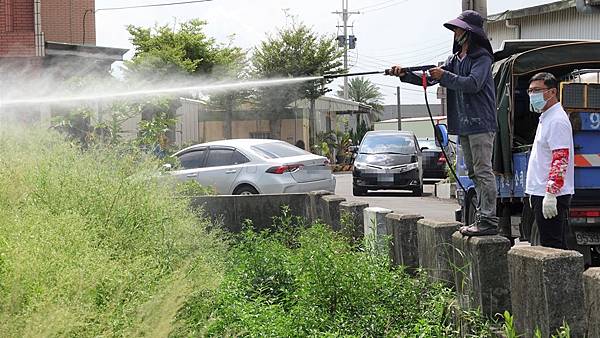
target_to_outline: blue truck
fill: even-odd
[[[560,98],[562,105],[569,114],[573,129],[575,153],[575,194],[572,200],[569,218],[570,229],[567,241],[570,247],[581,252],[587,265],[599,265],[600,261],[600,41],[570,41],[521,40],[504,42],[502,49],[495,53],[493,72],[497,92],[498,130],[494,150],[494,169],[496,173],[498,190],[497,213],[499,217],[500,233],[515,242],[516,237],[528,241],[534,220],[525,191],[525,185],[529,156],[538,121],[538,115],[530,110],[527,89],[529,79],[536,73],[544,71],[551,72],[561,81]],[[465,191],[457,185],[457,196],[460,206],[456,213],[456,220],[469,224],[474,222],[476,198],[473,182],[468,178],[459,144],[457,151],[457,176]]]

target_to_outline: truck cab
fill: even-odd
[[[567,242],[570,248],[580,251],[584,256],[587,265],[599,265],[600,261],[600,67],[600,41],[572,41],[520,40],[505,42],[502,49],[494,54],[493,73],[496,86],[498,131],[495,142],[493,163],[496,174],[498,190],[497,212],[501,235],[508,237],[514,243],[515,239],[529,240],[534,221],[525,192],[525,185],[528,161],[538,122],[539,115],[531,110],[527,90],[530,78],[538,72],[550,72],[560,80],[560,100],[572,123],[575,152],[575,192],[571,205]],[[476,197],[473,183],[467,176],[460,144],[457,148],[457,174],[460,183],[457,187],[457,197],[461,207],[456,214],[457,220],[469,224],[474,221]]]

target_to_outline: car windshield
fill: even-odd
[[[423,139],[418,139],[418,142],[421,149],[425,148],[430,149],[439,149],[439,148],[436,144],[435,140]]]
[[[264,158],[271,159],[287,157],[300,156],[310,154],[304,150],[285,142],[271,142],[252,146],[252,149]]]
[[[382,135],[370,135],[364,138],[359,149],[359,153],[368,154],[379,154],[383,153],[402,154],[414,154],[416,149],[413,137],[408,135],[396,134],[386,134]]]

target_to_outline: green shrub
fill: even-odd
[[[96,146],[83,151],[52,132],[28,129],[24,130],[0,130],[0,287],[0,337],[21,336],[129,336],[172,331],[172,320],[186,298],[194,290],[211,290],[220,285],[226,246],[205,231],[206,223],[189,211],[187,198],[174,198],[170,178],[157,178],[159,164],[149,156],[120,147]]]
[[[267,336],[282,337],[327,336],[381,337],[386,336],[419,337],[460,336],[458,330],[451,322],[449,312],[453,293],[442,285],[430,283],[425,274],[414,278],[400,269],[393,269],[386,255],[373,255],[356,249],[345,236],[333,233],[320,223],[308,228],[296,228],[295,232],[284,226],[284,231],[256,233],[250,228],[243,232],[233,250],[223,285],[215,292],[197,297],[186,304],[179,317],[182,327],[189,327],[174,336]],[[490,331],[483,324],[474,332],[462,332],[467,336],[486,336]],[[291,217],[285,209],[284,216],[275,221],[289,225]],[[479,316],[478,322],[484,322]]]

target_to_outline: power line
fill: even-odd
[[[403,48],[401,52],[388,53],[384,53],[378,56],[385,57],[389,57],[407,55],[416,54],[420,52],[434,49],[438,49],[442,47],[443,46],[450,46],[451,44],[449,40],[445,38],[445,41],[441,41],[433,44],[422,46],[422,48],[413,49]]]
[[[378,3],[362,7],[357,10],[361,11],[359,10],[364,10],[369,8],[376,7],[387,4],[391,2],[397,1],[399,0],[388,0]]]
[[[132,6],[116,7],[100,8],[95,10],[95,12],[102,11],[120,10],[131,9],[141,8],[156,7],[160,7],[178,5],[192,4],[196,3],[209,2],[213,0],[191,0],[189,1],[184,1],[168,3],[147,4],[145,5],[134,5]]]
[[[83,17],[83,25],[82,29],[83,33],[82,44],[85,45],[86,41],[86,21],[88,13],[95,13],[101,11],[123,10],[132,9],[144,8],[155,7],[162,7],[167,6],[182,5],[200,3],[214,1],[212,0],[190,0],[188,1],[183,1],[167,3],[158,3],[154,4],[138,5],[119,7],[115,7],[99,8],[94,10],[90,9],[85,10]]]
[[[396,2],[398,3],[393,3],[383,7],[375,8],[364,11],[364,13],[369,13],[385,9],[402,4],[407,2],[410,0],[403,0],[405,1]]]

